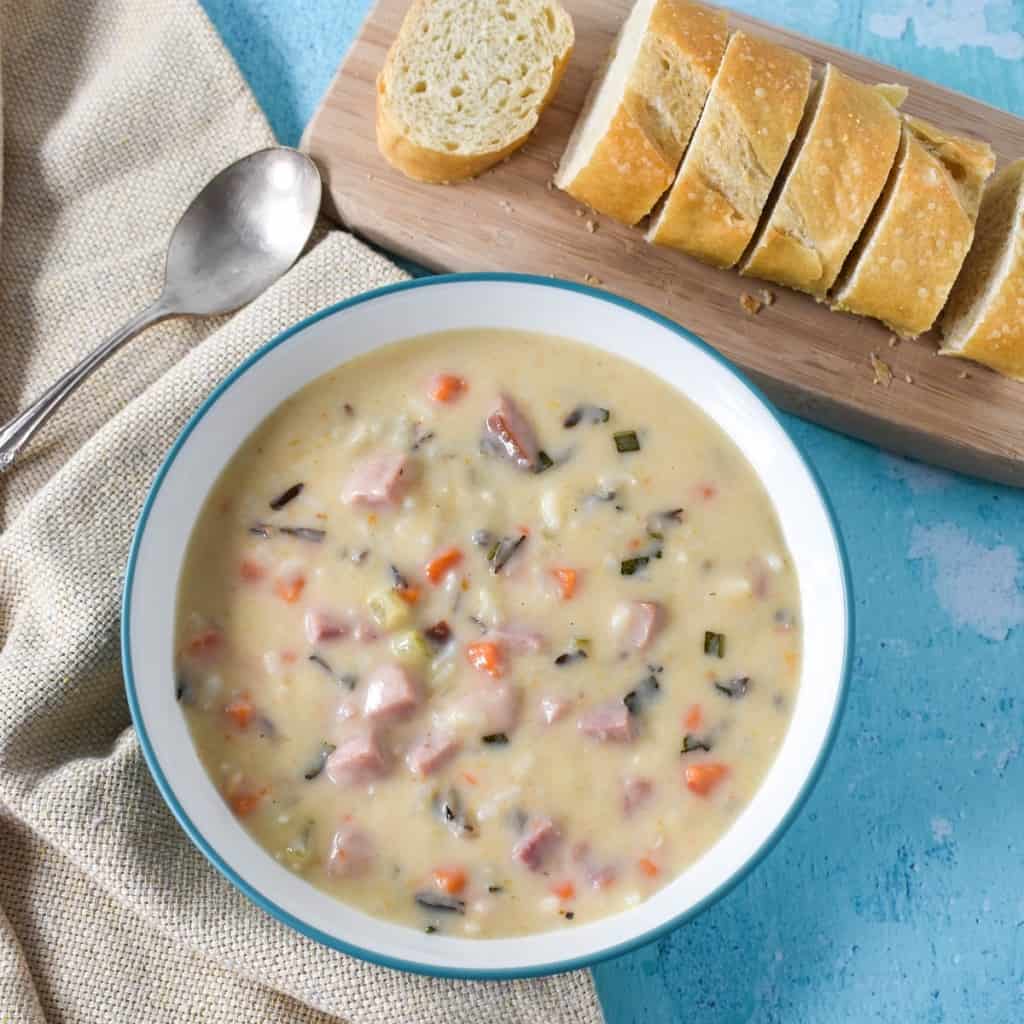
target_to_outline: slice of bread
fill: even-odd
[[[377,80],[377,143],[387,161],[415,180],[443,184],[478,175],[521,146],[534,128],[541,113],[556,91],[574,44],[573,22],[557,0],[413,0]]]
[[[941,311],[970,248],[984,185],[995,167],[995,156],[989,144],[944,133],[926,122],[907,117],[897,158],[881,197],[842,272],[832,300],[833,308],[877,318],[903,337],[915,337],[929,329]]]
[[[637,0],[617,38],[604,70],[597,74],[572,133],[554,179],[557,186],[594,209],[630,226],[645,217],[671,184],[725,50],[727,38],[725,13],[681,0]]]
[[[1024,381],[1024,159],[1020,159],[999,171],[985,192],[977,224],[975,240],[953,289],[940,324],[944,341],[939,354],[968,358],[984,364],[1007,376]]]
[[[675,247],[716,266],[731,267],[739,260],[752,237],[773,184],[800,125],[811,84],[811,63],[803,56],[738,30],[730,39],[703,112],[672,189],[654,218],[647,237],[652,243]]]
[[[846,258],[860,234],[886,182],[900,142],[901,122],[895,108],[906,94],[900,87],[865,85],[828,64],[823,79],[810,104],[793,150],[741,272],[802,290],[822,300],[833,285]]]

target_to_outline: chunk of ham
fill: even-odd
[[[650,601],[632,601],[619,603],[613,612],[612,621],[613,632],[626,644],[639,650],[644,650],[652,643],[663,625],[664,611],[658,603]]]
[[[430,730],[414,741],[406,754],[406,765],[415,775],[427,776],[444,766],[458,751],[459,743],[454,734],[445,730]]]
[[[553,696],[543,696],[540,701],[541,717],[546,724],[553,724],[565,716],[572,707],[573,702],[565,698]]]
[[[338,618],[326,612],[318,610],[308,610],[305,615],[304,622],[305,632],[309,642],[315,644],[344,638],[349,633],[349,625]]]
[[[580,716],[577,723],[579,730],[586,735],[602,741],[627,742],[634,738],[633,719],[626,705],[620,700],[614,700],[591,708]]]
[[[654,792],[655,786],[651,779],[640,777],[631,777],[623,780],[622,791],[622,806],[624,814],[628,817],[649,801]]]
[[[405,668],[396,664],[387,664],[377,668],[368,678],[363,711],[367,719],[396,719],[404,717],[413,711],[419,703],[419,692],[415,681]]]
[[[360,503],[374,506],[394,504],[402,495],[410,476],[410,457],[403,452],[381,451],[370,455],[359,461],[352,469],[342,488],[341,499],[346,504]]]
[[[375,846],[368,834],[354,825],[346,823],[337,830],[332,838],[327,860],[327,870],[329,874],[338,877],[359,875],[365,872],[375,856]]]
[[[371,729],[366,729],[341,742],[337,748],[328,758],[325,766],[326,774],[331,781],[338,785],[355,784],[371,781],[386,774],[389,767],[388,760],[376,734]]]
[[[520,654],[535,653],[543,651],[547,645],[546,637],[539,632],[520,625],[513,624],[489,630],[486,635],[487,639],[500,644],[511,653]]]
[[[511,461],[523,469],[534,471],[539,464],[539,445],[533,428],[519,407],[508,395],[503,393],[499,396],[497,404],[488,416],[485,422],[488,435],[496,443],[496,447]]]
[[[524,834],[513,846],[512,857],[532,871],[540,870],[545,860],[558,844],[560,840],[560,834],[550,818],[541,817],[530,820]]]

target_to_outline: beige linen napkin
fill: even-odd
[[[211,387],[261,343],[318,307],[401,277],[395,268],[346,234],[323,232],[297,267],[254,305],[221,322],[175,322],[152,329],[93,377],[55,417],[13,473],[0,479],[0,1020],[5,1024],[323,1022],[335,1014],[355,1024],[517,1022],[598,1024],[600,1013],[589,974],[502,984],[435,981],[370,966],[304,940],[253,906],[208,866],[170,817],[149,777],[130,723],[122,686],[118,644],[120,582],[133,525],[150,480],[174,436]],[[193,0],[0,0],[5,168],[0,244],[0,422],[158,291],[166,234],[194,192],[230,160],[272,142],[270,131],[234,65]]]

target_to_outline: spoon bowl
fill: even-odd
[[[307,156],[287,148],[269,148],[252,154],[224,169],[202,190],[182,216],[171,237],[167,254],[163,302],[183,315],[212,315],[230,312],[250,302],[277,280],[297,260],[314,226],[321,200],[321,181],[315,165]]]
[[[284,274],[300,255],[315,225],[321,198],[321,182],[315,163],[303,154],[288,148],[274,147],[255,152],[224,169],[208,183],[183,214],[173,232],[168,247],[163,291],[157,300],[136,315],[52,385],[37,400],[8,423],[0,425],[0,472],[9,468],[20,451],[63,402],[97,367],[145,328],[162,319],[179,315],[194,316],[227,314],[252,301]]]

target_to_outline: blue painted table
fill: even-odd
[[[594,971],[609,1024],[706,1024],[874,1021],[1010,1023],[1024,1017],[1024,494],[934,471],[790,418],[791,430],[820,473],[837,510],[852,562],[858,628],[855,674],[836,749],[804,812],[767,860],[723,901],[677,933]],[[734,0],[732,6],[893,64],[1024,116],[1024,0],[814,0]],[[295,144],[365,13],[369,0],[203,0],[284,143]]]

